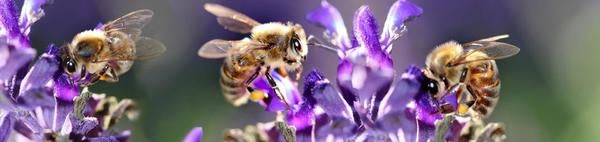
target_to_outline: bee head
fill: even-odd
[[[63,67],[64,72],[68,74],[72,77],[78,77],[82,76],[83,72],[83,66],[80,61],[79,63],[77,60],[74,56],[70,49],[71,48],[68,44],[64,44],[66,45],[61,46],[61,55],[60,62],[62,69]]]
[[[298,24],[294,24],[288,23],[291,27],[290,35],[287,42],[288,45],[286,50],[287,54],[288,55],[284,57],[284,60],[287,64],[295,66],[299,66],[300,62],[304,61],[308,52],[307,38],[303,28]]]
[[[427,69],[423,69],[422,71],[424,75],[424,77],[422,81],[421,82],[421,90],[427,91],[431,96],[438,97],[442,95],[444,89],[445,91],[446,87],[446,86],[448,82],[446,78],[442,76],[437,76],[429,70]]]
[[[443,76],[447,78],[451,82],[458,82],[461,72],[462,66],[449,66],[447,65],[463,54],[463,49],[461,45],[453,41],[451,41],[440,45],[434,49],[429,54],[426,59],[426,65],[429,71],[436,76]]]

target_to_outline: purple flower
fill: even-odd
[[[134,105],[131,100],[124,100],[117,102],[116,98],[103,95],[90,93],[85,90],[80,94],[88,94],[80,96],[79,87],[67,78],[65,73],[60,68],[60,48],[50,44],[41,56],[33,63],[36,50],[31,47],[28,36],[31,26],[45,14],[41,7],[46,4],[46,0],[25,0],[19,17],[17,13],[14,1],[2,0],[0,4],[0,83],[2,87],[0,94],[0,142],[7,141],[8,136],[12,136],[19,141],[55,141],[59,140],[84,141],[126,141],[130,135],[130,131],[114,132],[108,130],[120,120],[122,115],[127,115],[131,118],[135,117]]]
[[[264,106],[267,111],[273,111],[271,112],[280,111],[286,109],[285,104],[277,96],[275,92],[264,76],[262,76],[253,81],[252,86],[255,90],[259,90],[263,92],[267,95],[264,99],[257,101],[260,105]],[[284,96],[286,100],[284,101],[292,106],[296,106],[294,104],[300,103],[301,99],[300,93],[297,89],[297,83],[289,78],[289,76],[283,75],[277,71],[272,71],[271,74],[273,78],[277,85],[277,86]]]
[[[186,136],[183,141],[184,142],[201,142],[201,140],[203,136],[203,131],[202,127],[196,127],[191,130],[190,131]]]

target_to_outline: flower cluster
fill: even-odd
[[[426,81],[424,74],[419,67],[411,65],[402,73],[396,72],[393,68],[393,63],[390,53],[393,47],[392,42],[403,34],[406,30],[405,23],[422,14],[421,8],[406,0],[398,0],[391,6],[381,34],[372,12],[368,6],[363,6],[358,9],[354,17],[353,36],[348,34],[340,13],[331,5],[327,1],[323,1],[321,7],[310,12],[307,16],[308,21],[312,22],[326,29],[325,35],[336,48],[340,60],[337,73],[337,88],[315,68],[304,79],[303,93],[299,94],[296,85],[285,85],[279,88],[286,92],[286,97],[292,97],[292,103],[282,120],[290,126],[288,130],[280,122],[260,123],[255,126],[249,126],[244,129],[233,129],[228,131],[225,137],[234,140],[275,141],[286,141],[292,136],[298,141],[468,141],[472,140],[483,141],[501,141],[505,138],[504,125],[497,123],[484,124],[482,117],[462,115],[452,112],[441,112],[439,108],[443,106],[458,107],[456,91],[448,90],[446,95],[442,99],[432,97],[423,87]],[[282,110],[281,104],[270,105],[266,102],[267,110]],[[295,84],[288,79],[278,77],[276,81],[278,84]],[[270,88],[266,82],[256,81],[254,85],[264,85],[267,92]],[[294,131],[293,135],[285,133],[289,130]],[[268,98],[276,98],[274,94],[270,94]]]
[[[0,5],[0,78],[0,120],[0,142],[7,141],[11,138],[18,141],[62,141],[66,140],[79,141],[126,141],[130,134],[129,130],[120,132],[111,128],[125,113],[131,118],[135,117],[134,105],[132,101],[127,99],[120,101],[113,97],[107,97],[103,94],[97,94],[91,93],[84,89],[80,96],[80,86],[72,82],[60,67],[60,48],[54,45],[49,45],[38,59],[34,61],[36,50],[32,47],[28,36],[31,26],[38,20],[44,16],[44,10],[41,8],[49,3],[45,0],[25,0],[21,9],[21,14],[17,13],[16,3],[11,0],[1,0]]]

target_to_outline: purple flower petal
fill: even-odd
[[[117,140],[117,141],[121,142],[125,142],[128,141],[131,136],[131,132],[130,130],[127,130],[123,131],[117,134],[115,137]]]
[[[42,8],[49,0],[25,0],[25,1],[21,9],[21,12],[19,20],[22,27],[22,31],[27,34],[30,30],[31,25],[45,15],[45,14]]]
[[[396,82],[390,90],[394,90],[382,100],[380,105],[379,114],[380,116],[384,114],[389,112],[404,111],[409,102],[413,101],[413,99],[417,94],[421,86],[420,81],[414,77],[417,76],[422,76],[422,72],[420,70],[417,66],[411,65],[406,72],[402,74],[403,77]]]
[[[42,135],[44,129],[40,122],[44,120],[39,120],[34,117],[32,113],[28,112],[20,112],[15,114],[17,121],[14,129],[22,135],[32,139],[42,138],[41,133]]]
[[[369,51],[370,52],[374,52],[381,51],[381,45],[379,41],[378,28],[376,21],[372,12],[367,6],[361,6],[356,12],[354,19],[354,34],[360,46],[362,46],[366,47]]]
[[[329,4],[326,0],[323,0],[320,8],[314,10],[307,14],[306,19],[310,22],[312,22],[327,29],[332,35],[329,35],[334,39],[330,39],[333,41],[332,43],[344,50],[348,49],[352,47],[349,38],[346,27],[345,28],[344,22],[341,15],[337,9],[333,6]]]
[[[53,112],[53,116],[54,120],[53,124],[51,128],[55,131],[60,131],[61,125],[62,127],[65,121],[70,121],[68,118],[69,114],[73,111],[74,104],[73,101],[67,101],[59,99],[56,99],[57,102],[55,108]]]
[[[88,138],[87,141],[92,142],[120,142],[113,136],[100,136],[102,137]]]
[[[98,120],[94,117],[86,117],[80,120],[71,115],[69,115],[69,122],[71,126],[71,132],[75,134],[81,135],[85,135],[87,133],[91,130],[98,126],[99,124]]]
[[[397,138],[399,139],[403,139],[407,141],[413,141],[415,133],[416,135],[417,128],[417,124],[415,120],[415,116],[412,114],[406,111],[396,111],[394,112],[386,113],[376,120],[375,124],[377,128],[378,129],[384,131],[388,133],[396,134],[400,131],[403,133],[404,137],[402,138]]]
[[[31,48],[28,37],[22,32],[18,22],[18,19],[16,11],[18,9],[15,5],[14,1],[8,0],[4,1],[0,1],[0,23],[2,27],[5,31],[7,36],[8,43],[12,45],[14,45],[18,48],[24,48],[22,47]]]
[[[46,85],[52,78],[55,74],[55,73],[59,68],[59,61],[55,55],[52,54],[54,54],[52,49],[56,48],[58,48],[51,44],[48,48],[48,53],[44,53],[36,62],[30,69],[26,76],[23,79],[21,83],[21,90],[26,91],[30,89],[40,88]]]
[[[47,88],[37,88],[35,89],[30,89],[22,93],[17,98],[17,103],[21,106],[25,107],[29,109],[34,109],[34,108],[39,106],[44,107],[51,107],[55,105],[56,103],[55,99],[52,95],[52,90]]]
[[[340,94],[329,82],[329,80],[325,79],[322,74],[315,70],[311,71],[308,76],[316,76],[323,79],[316,82],[314,87],[304,91],[311,91],[315,100],[316,100],[318,106],[322,107],[325,112],[326,112],[328,116],[333,117],[347,118],[348,120],[354,120],[351,106],[349,106]]]
[[[455,119],[449,124],[448,130],[444,136],[445,140],[448,141],[459,141],[460,135],[462,130],[466,124],[471,118],[466,118],[455,116],[454,115]]]
[[[12,132],[14,123],[15,123],[15,120],[12,114],[13,113],[0,113],[0,142],[6,142],[8,139],[10,135],[8,135]]]
[[[356,124],[355,124],[353,120],[342,117],[332,116],[334,117],[329,117],[330,119],[329,123],[323,126],[317,130],[315,136],[316,134],[317,139],[323,139],[329,136],[333,136],[335,138],[348,139],[354,136],[358,132],[358,128]]]
[[[417,132],[418,141],[421,142],[426,142],[433,141],[435,136],[435,125],[431,125],[424,123],[421,122],[423,121],[418,121],[417,125],[418,129],[417,128],[418,134]]]
[[[74,97],[79,95],[79,87],[70,80],[68,75],[63,73],[64,74],[59,74],[58,77],[55,78],[54,83],[55,81],[54,90],[54,95],[59,99],[67,101],[72,101]]]
[[[2,39],[4,38],[0,38],[0,81],[4,81],[9,79],[14,75],[16,74],[18,70],[24,67],[29,62],[34,58],[36,52],[35,49],[31,48],[18,48],[14,46],[12,46],[6,43]]]
[[[401,30],[405,23],[422,14],[423,12],[422,8],[415,5],[407,0],[397,0],[391,7],[388,13],[387,18],[384,25],[383,32],[380,39],[381,43],[383,43],[385,48],[392,48],[386,45],[390,45],[393,40],[399,36],[398,32],[402,32]],[[389,54],[390,49],[386,49]]]
[[[201,142],[203,135],[203,131],[202,127],[196,127],[192,129],[186,136],[183,141],[184,142]]]
[[[311,106],[313,106],[317,103],[314,97],[314,95],[312,89],[320,83],[320,81],[326,80],[322,74],[317,69],[313,69],[309,74],[304,77],[304,91],[302,95],[302,99],[303,98],[305,103],[307,103]]]
[[[261,76],[255,80],[252,84],[254,89],[261,90],[268,94],[268,97],[264,100],[259,103],[264,106],[265,106],[267,111],[278,111],[286,109],[285,105],[278,97],[265,77]],[[279,90],[283,93],[287,103],[292,106],[296,104],[300,103],[301,97],[299,92],[296,86],[289,78],[290,77],[285,77],[281,75],[276,71],[272,71],[271,74],[276,83]]]
[[[383,62],[378,62],[366,54],[362,54],[361,56],[350,56],[355,54],[355,52],[351,51],[348,54],[349,56],[342,60],[338,67],[338,78],[337,78],[339,86],[345,98],[356,98],[349,100],[357,100],[363,104],[374,105],[370,103],[364,103],[366,102],[370,102],[373,97],[383,97],[383,95],[387,93],[393,80],[394,71],[391,65],[392,64],[384,65],[385,67],[380,66],[376,64]],[[351,50],[358,50],[363,48],[359,47]],[[372,107],[371,105],[366,107]]]
[[[288,125],[292,125],[293,126],[298,130],[302,130],[307,128],[311,128],[309,127],[312,126],[315,121],[315,113],[313,107],[309,105],[311,104],[305,103],[299,104],[300,108],[298,110],[294,110],[288,111],[286,119]]]

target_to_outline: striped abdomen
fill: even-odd
[[[248,62],[242,58],[232,57],[227,59],[221,67],[221,72],[220,83],[222,92],[227,101],[231,103],[235,106],[240,106],[246,103],[248,100],[247,80],[249,80],[252,75],[257,71],[258,66],[254,64],[250,64],[253,62]]]
[[[498,72],[497,67],[494,60],[486,61],[472,63],[468,65],[469,70],[469,74],[468,85],[467,89],[476,96],[475,101],[471,109],[480,114],[484,117],[487,117],[493,110],[497,102],[499,97],[500,81],[498,77]]]

